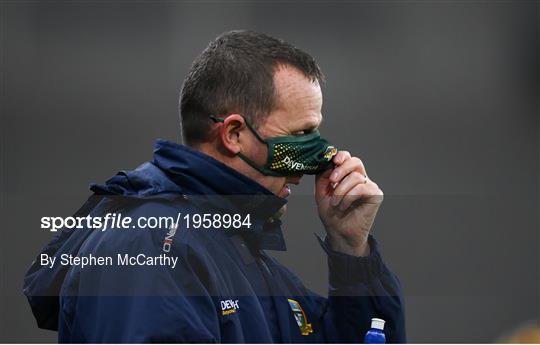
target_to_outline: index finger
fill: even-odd
[[[345,160],[341,165],[337,165],[333,170],[332,175],[331,173],[330,180],[334,183],[338,183],[346,176],[353,171],[357,171],[367,177],[367,173],[364,166],[362,161],[356,157],[352,157]]]
[[[344,161],[350,158],[351,158],[351,154],[347,151],[338,151],[336,155],[333,157],[332,161],[335,165],[339,165],[343,164]]]

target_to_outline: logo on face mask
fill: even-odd
[[[328,147],[325,151],[323,155],[323,157],[329,161],[334,156],[337,154],[337,149],[333,146],[328,146]]]

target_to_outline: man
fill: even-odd
[[[261,34],[245,31],[231,31],[216,38],[195,61],[183,85],[180,106],[184,146],[162,140],[156,142],[153,161],[142,165],[134,171],[121,172],[102,185],[92,185],[94,194],[76,215],[97,217],[115,212],[132,218],[170,216],[182,221],[175,226],[155,229],[62,230],[41,253],[54,258],[66,253],[75,257],[111,257],[119,253],[133,256],[178,258],[176,265],[59,266],[43,267],[37,260],[27,274],[24,289],[40,327],[57,330],[61,342],[361,342],[374,317],[386,320],[385,331],[388,342],[405,342],[403,303],[398,280],[383,263],[375,241],[369,233],[382,199],[382,191],[368,176],[362,161],[346,151],[339,151],[319,136],[317,129],[322,119],[321,71],[311,56],[286,42]],[[285,250],[279,218],[284,211],[290,184],[298,184],[303,174],[316,174],[315,195],[319,215],[327,234],[321,244],[328,257],[330,284],[328,299],[306,289],[296,276],[268,255],[265,250]]]

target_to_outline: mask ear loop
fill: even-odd
[[[212,116],[209,116],[210,119],[215,123],[222,123],[224,122],[224,118]]]
[[[259,135],[257,131],[246,118],[242,115],[241,115],[244,119],[245,122],[247,126],[252,132],[259,141],[266,144],[267,142]],[[218,123],[223,123],[225,119],[221,117],[210,116],[210,118],[213,122]]]
[[[246,156],[242,152],[238,152],[238,156],[254,169],[266,175],[282,177],[286,175],[280,174],[268,169],[264,166],[262,167],[258,166],[255,162]],[[243,115],[241,115],[244,119],[247,126],[258,140],[263,143],[267,146],[267,150],[269,150],[269,146],[267,142],[262,138],[260,136],[253,126],[250,123]],[[210,116],[211,120],[216,123],[223,123],[225,119],[220,117]]]

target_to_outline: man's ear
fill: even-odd
[[[219,135],[221,142],[223,146],[229,154],[235,155],[242,151],[242,147],[242,141],[246,140],[241,140],[241,133],[245,131],[246,127],[245,119],[241,115],[237,114],[231,114],[226,117],[223,122],[219,129]],[[243,145],[247,144],[243,141]]]

